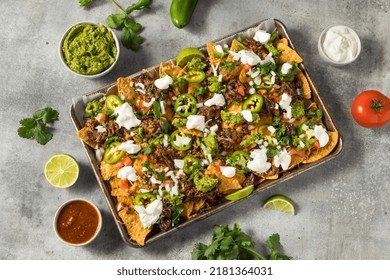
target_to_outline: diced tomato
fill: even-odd
[[[243,67],[244,71],[247,72],[250,70],[251,70],[251,65],[247,64],[244,64]]]
[[[96,117],[97,121],[100,123],[107,122],[108,116],[106,114],[102,113],[98,113]]]
[[[299,150],[295,148],[291,147],[290,146],[289,152],[291,156],[294,155],[296,155],[300,157],[304,157],[306,156],[306,152],[303,150]]]
[[[245,89],[244,85],[240,85],[237,89],[237,91],[241,96],[245,96]]]
[[[169,186],[173,186],[174,184],[175,183],[171,180],[166,180],[162,182],[160,186],[162,187]]]
[[[120,183],[120,189],[123,191],[127,191],[129,187],[129,185],[130,185],[128,180],[121,180]]]
[[[124,166],[132,166],[133,161],[130,157],[126,156],[122,158],[121,161],[122,162]]]
[[[319,141],[317,141],[313,143],[312,147],[316,149],[317,150],[319,150],[321,148],[320,145]]]

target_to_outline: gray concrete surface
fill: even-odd
[[[195,242],[209,242],[213,225],[239,223],[244,231],[252,235],[257,244],[262,244],[269,235],[276,232],[280,234],[285,253],[297,259],[390,259],[390,197],[389,125],[378,129],[364,129],[354,122],[349,111],[351,102],[357,93],[366,89],[376,89],[390,95],[390,57],[389,46],[390,4],[389,0],[351,1],[328,0],[312,1],[272,1],[200,0],[190,25],[180,30],[174,27],[169,18],[169,1],[154,1],[152,10],[134,16],[145,27],[142,34],[146,41],[137,53],[122,48],[119,62],[110,74],[97,80],[88,80],[74,76],[62,66],[58,56],[58,46],[61,35],[71,24],[86,20],[104,22],[107,15],[117,12],[109,1],[95,0],[95,5],[87,9],[79,9],[77,1],[47,1],[41,0],[19,1],[1,0],[0,5],[3,24],[0,33],[0,102],[1,106],[0,169],[0,259],[189,259]],[[70,119],[68,112],[72,98],[113,82],[120,76],[125,76],[174,56],[184,47],[201,45],[208,40],[221,37],[269,17],[277,18],[284,22],[312,77],[344,137],[345,150],[338,158],[251,198],[145,248],[137,249],[127,247],[121,239]],[[96,203],[103,213],[104,223],[100,236],[89,246],[81,248],[69,247],[58,240],[52,228],[52,222],[55,211],[64,201],[77,197],[86,198]],[[317,52],[317,40],[324,27],[336,23],[348,25],[360,35],[362,42],[362,54],[356,62],[343,68],[335,68],[324,63]],[[33,114],[35,109],[51,106],[60,112],[60,120],[53,126],[54,138],[43,147],[34,141],[22,139],[17,136],[18,121]],[[55,153],[69,153],[77,159],[81,167],[80,177],[74,186],[68,189],[57,189],[50,186],[43,176],[44,163]],[[279,192],[290,197],[297,206],[297,214],[293,216],[260,208],[267,197]],[[119,0],[120,5],[126,6],[129,1]]]

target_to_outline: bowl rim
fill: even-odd
[[[65,67],[67,69],[72,73],[80,77],[88,78],[90,79],[97,78],[103,76],[108,73],[113,69],[117,62],[119,58],[120,52],[120,46],[118,38],[113,30],[106,25],[98,22],[88,21],[82,21],[74,24],[67,28],[66,30],[61,37],[58,49],[59,54],[61,62]],[[73,70],[67,65],[63,56],[62,47],[65,39],[70,30],[76,26],[82,24],[87,24],[95,26],[104,25],[111,33],[114,39],[117,50],[117,54],[116,55],[115,60],[111,65],[111,66],[102,72],[98,73],[99,74],[87,75],[78,73]]]
[[[102,218],[101,212],[97,206],[89,200],[81,198],[75,198],[66,201],[59,206],[54,216],[53,223],[53,228],[55,233],[59,240],[68,245],[75,247],[79,247],[84,246],[92,242],[99,234],[101,230],[103,221]],[[58,218],[60,213],[64,207],[75,201],[82,201],[90,204],[96,211],[98,215],[99,222],[94,235],[88,240],[83,243],[79,243],[75,244],[67,241],[63,239],[60,235],[58,231],[57,224]]]
[[[318,42],[318,48],[321,58],[327,62],[336,66],[342,66],[347,65],[353,62],[360,56],[361,50],[361,42],[360,38],[354,29],[344,24],[331,24],[324,28],[319,37]],[[357,46],[357,50],[355,56],[350,60],[343,62],[338,62],[333,60],[327,56],[323,48],[322,42],[325,35],[327,31],[334,27],[343,27],[347,28],[350,33],[351,33],[356,40]]]

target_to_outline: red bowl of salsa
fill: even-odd
[[[59,239],[68,245],[79,246],[87,245],[93,241],[99,233],[102,225],[102,217],[99,209],[94,204],[87,200],[83,199],[73,199],[62,204],[56,212],[53,225],[55,231]]]

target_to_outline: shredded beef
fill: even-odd
[[[114,119],[109,119],[105,127],[106,131],[104,132],[98,132],[95,126],[102,125],[94,118],[90,119],[89,118],[86,122],[85,127],[87,127],[86,136],[88,141],[96,143],[100,146],[102,146],[107,137],[118,136],[118,141],[122,141],[122,142],[127,140],[128,131],[124,128],[122,128],[116,123]]]
[[[172,218],[171,220],[172,214],[172,209],[168,201],[164,200],[163,201],[163,207],[162,212],[160,216],[160,222],[158,225],[161,231],[165,232],[171,229],[172,227]]]
[[[247,48],[260,56],[263,60],[268,53],[268,52],[264,45],[259,42],[252,40],[247,40],[246,43]]]
[[[214,105],[214,106],[207,107],[209,106],[204,106],[198,109],[197,114],[198,115],[203,115],[208,122],[209,120],[208,124],[210,127],[216,124],[219,126],[221,125],[220,111],[220,107]]]
[[[295,136],[297,133],[297,129],[295,125],[293,124],[286,124],[286,129],[285,134],[289,136]]]
[[[241,96],[238,92],[238,88],[245,85],[238,80],[234,79],[233,79],[228,82],[226,87],[226,91],[224,92],[223,93],[227,106],[230,106],[233,102],[237,102],[240,103],[245,100],[245,97]]]
[[[293,82],[281,82],[281,86],[279,90],[281,94],[285,93],[289,95],[292,99],[293,100],[294,100],[298,99],[297,88],[295,83]]]
[[[173,147],[170,146],[166,147],[158,145],[156,145],[155,148],[153,155],[154,155],[155,159],[156,162],[160,162],[164,164],[170,168],[170,169],[174,169],[174,159],[178,158],[178,155],[176,151]]]
[[[221,150],[225,151],[229,153],[233,151],[234,151],[234,144],[235,144],[234,140],[230,138],[230,136],[225,132],[227,131],[222,131],[218,134],[217,138],[219,146],[221,149]]]
[[[141,125],[144,129],[144,133],[146,138],[153,138],[159,136],[162,132],[162,120],[160,119],[155,119],[154,116],[148,115],[146,116],[144,116],[140,117],[141,121]]]
[[[264,116],[273,116],[271,115],[280,116],[281,114],[281,112],[279,106],[274,102],[265,96],[263,96],[263,99],[264,101],[262,109],[260,113]]]

